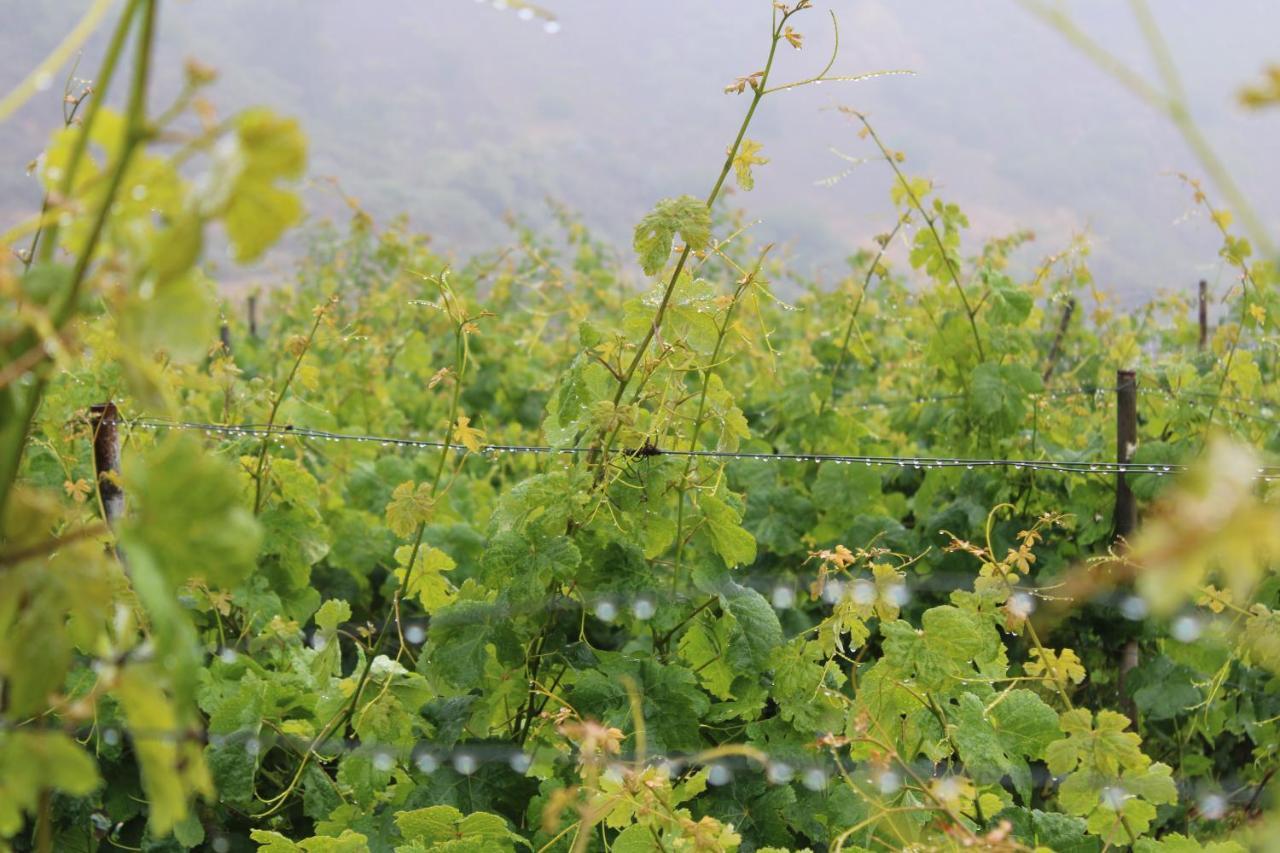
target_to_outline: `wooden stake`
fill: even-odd
[[[114,403],[108,402],[90,407],[90,419],[92,428],[95,474],[98,493],[105,519],[108,525],[114,527],[116,522],[124,516],[125,496],[119,483],[120,467],[120,457],[118,423],[118,412]]]
[[[1135,370],[1118,370],[1117,374],[1116,387],[1117,417],[1117,463],[1124,464],[1130,463],[1137,446],[1137,383]],[[1137,527],[1137,511],[1135,498],[1129,486],[1126,473],[1118,473],[1116,479],[1116,496],[1114,516],[1114,530],[1117,538],[1128,538]]]
[[[1052,376],[1059,358],[1062,344],[1069,327],[1076,305],[1076,301],[1073,297],[1068,299],[1063,311],[1057,331],[1049,353],[1047,364],[1042,376],[1042,380],[1046,385]]]
[[[1207,284],[1206,280],[1199,280],[1198,293],[1199,346],[1201,352],[1206,348],[1208,335]]]
[[[247,310],[248,328],[250,337],[257,339],[258,335],[256,311],[257,303],[257,294],[250,294],[247,298]]]

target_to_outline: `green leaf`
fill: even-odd
[[[526,847],[531,846],[525,839],[512,831],[501,816],[484,812],[475,812],[465,816],[457,809],[447,805],[438,805],[425,808],[400,812],[395,815],[395,822],[405,840],[412,842],[422,842],[427,850],[460,850],[465,848],[452,846],[452,842],[462,841],[483,844],[477,848],[501,851],[513,851],[516,844]]]
[[[193,740],[168,735],[183,730],[174,701],[159,687],[155,669],[147,664],[126,667],[115,692],[133,736],[134,751],[141,770],[142,786],[147,799],[149,828],[158,836],[168,835],[178,823],[188,818],[191,800],[196,796],[213,796],[213,784],[199,745]]]
[[[333,634],[341,624],[350,620],[352,613],[350,605],[344,601],[336,599],[330,599],[323,604],[316,613],[314,618],[317,626],[324,632],[328,634]]]
[[[756,557],[756,545],[755,538],[741,526],[741,516],[725,502],[709,493],[699,497],[699,503],[713,547],[729,568],[754,562]]]
[[[1102,844],[1095,838],[1087,835],[1086,821],[1078,817],[1051,812],[1021,808],[1008,808],[995,817],[1000,820],[1009,820],[1013,828],[1013,835],[1019,840],[1028,845],[1061,853],[1099,853]]]
[[[251,830],[250,838],[259,843],[259,853],[366,853],[370,850],[368,838],[364,835],[350,830],[344,830],[340,836],[314,836],[295,843],[278,832],[263,830]]]
[[[236,156],[237,178],[231,188],[223,214],[225,226],[232,243],[237,261],[245,263],[255,260],[302,217],[302,204],[296,193],[278,186],[276,181],[297,179],[303,174],[306,161],[306,139],[296,121],[280,118],[264,108],[243,112],[236,120]]]
[[[464,686],[480,683],[489,644],[494,642],[500,648],[509,644],[510,631],[506,608],[487,602],[461,600],[436,611],[431,621],[428,634],[429,659],[431,670],[441,675],[452,684]]]
[[[737,629],[734,633],[732,642],[745,648],[750,666],[757,670],[766,668],[773,652],[783,641],[782,629],[776,613],[768,601],[756,590],[731,582],[721,593],[722,604],[735,620]]]
[[[1234,841],[1201,841],[1175,832],[1157,839],[1145,838],[1138,841],[1134,848],[1135,853],[1245,853],[1246,847]]]
[[[60,732],[10,731],[3,727],[0,731],[0,838],[8,838],[18,833],[23,825],[23,814],[35,814],[41,790],[52,789],[76,797],[87,796],[99,786],[100,778],[93,758],[69,736]]]
[[[433,614],[453,600],[453,588],[443,574],[456,568],[455,560],[439,548],[429,546],[418,548],[415,565],[404,592],[409,596],[417,599],[426,613]],[[413,546],[403,545],[396,549],[395,558],[399,566],[394,573],[397,580],[403,583],[408,569],[407,564],[414,551]]]
[[[412,536],[420,525],[430,520],[433,514],[435,502],[432,496],[433,490],[431,484],[424,482],[415,485],[411,480],[397,486],[393,491],[391,499],[386,508],[386,521],[389,528],[398,536],[405,538]]]
[[[704,249],[710,243],[711,229],[710,213],[704,202],[692,196],[685,195],[672,199],[663,199],[637,225],[634,236],[634,246],[642,268],[647,275],[655,275],[663,269],[670,254],[674,238],[678,232],[690,249],[697,251]]]
[[[655,842],[653,833],[648,826],[636,824],[621,831],[613,840],[610,847],[611,853],[650,853],[654,850]]]
[[[762,147],[760,143],[748,138],[743,138],[733,160],[733,167],[736,181],[739,187],[745,191],[751,191],[754,187],[753,166],[767,164],[769,160],[759,154]]]
[[[151,553],[166,582],[174,588],[191,578],[201,578],[212,587],[232,588],[254,569],[260,538],[259,527],[251,512],[244,506],[239,481],[230,465],[203,450],[196,440],[187,435],[176,435],[162,442],[138,463],[126,458],[125,489],[132,511],[122,534],[125,550],[143,548]]]
[[[698,619],[693,621],[678,641],[678,649],[680,656],[698,676],[701,683],[710,693],[720,699],[733,699],[732,684],[736,674],[729,663],[727,652],[731,630],[727,620],[722,619],[714,620]]]
[[[998,364],[988,362],[977,366],[972,372],[972,391],[976,410],[990,427],[1002,435],[1010,433],[1020,425],[1026,411],[1029,395],[1042,390],[1043,385],[1040,375],[1031,367],[1022,363]]]
[[[1060,735],[1058,715],[1033,692],[1018,688],[1000,696],[988,711],[980,697],[970,693],[962,695],[953,718],[954,725],[952,735],[967,773],[978,783],[997,784],[1006,774],[1012,778],[1024,803],[1031,800],[1031,776],[1027,761],[1041,758],[1046,746]]]
[[[1008,276],[1002,273],[984,270],[982,277],[990,288],[991,298],[988,316],[991,322],[996,325],[1009,326],[1019,325],[1027,319],[1033,306],[1033,299],[1030,293],[1014,284]]]

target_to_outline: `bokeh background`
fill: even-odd
[[[762,66],[770,16],[769,0],[544,0],[556,24],[481,0],[172,0],[163,5],[159,83],[175,90],[188,55],[222,72],[213,99],[227,107],[265,103],[302,120],[312,143],[310,208],[314,217],[341,215],[342,202],[323,179],[330,176],[380,220],[402,213],[446,250],[462,256],[506,242],[509,215],[537,227],[550,222],[549,198],[569,208],[627,257],[631,227],[661,196],[707,192],[746,103],[721,91],[729,81]],[[751,133],[771,159],[752,193],[730,197],[759,221],[758,236],[785,245],[797,274],[836,278],[848,254],[891,225],[890,175],[881,163],[852,167],[832,152],[868,156],[872,148],[833,107],[842,103],[869,112],[887,143],[907,153],[907,171],[932,177],[965,209],[982,237],[1031,228],[1039,238],[1024,254],[1027,265],[1087,231],[1099,285],[1134,303],[1167,288],[1191,288],[1198,277],[1224,284],[1214,231],[1172,172],[1199,168],[1168,124],[1012,0],[836,0],[798,19],[806,48],[782,55],[776,80],[803,77],[821,68],[832,45],[828,8],[840,17],[841,48],[835,72],[912,69],[917,75],[814,87],[766,100]],[[1280,5],[1268,0],[1162,0],[1153,6],[1181,70],[1196,119],[1246,188],[1274,234],[1280,231],[1280,113],[1247,113],[1237,105],[1236,91],[1280,57]],[[60,118],[61,79],[0,127],[0,228],[38,208],[40,190],[26,168]],[[0,91],[15,85],[89,7],[89,0],[0,0]],[[1063,4],[1108,49],[1155,77],[1154,67],[1127,5],[1113,0],[1082,0]],[[80,74],[91,75],[103,36],[88,46]],[[249,274],[270,279],[285,264],[279,256]]]

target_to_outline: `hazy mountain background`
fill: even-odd
[[[745,98],[722,94],[724,84],[763,65],[770,17],[769,0],[544,0],[559,22],[559,32],[479,0],[170,0],[163,3],[158,83],[172,92],[186,56],[197,57],[223,73],[212,97],[225,110],[259,102],[300,118],[312,139],[312,211],[324,216],[342,210],[319,177],[333,176],[380,219],[404,212],[445,250],[461,254],[505,243],[507,212],[535,225],[548,221],[548,197],[564,204],[625,252],[633,225],[658,198],[684,192],[705,195],[745,107]],[[835,277],[845,256],[892,223],[884,164],[865,164],[832,186],[820,182],[849,168],[830,149],[861,157],[872,152],[832,106],[845,103],[870,113],[887,143],[908,153],[907,171],[931,175],[965,209],[981,237],[1031,227],[1040,237],[1027,259],[1059,250],[1077,231],[1092,234],[1098,282],[1134,300],[1205,277],[1225,284],[1212,229],[1170,172],[1198,167],[1168,125],[1011,0],[834,0],[797,19],[806,49],[782,54],[776,80],[805,76],[821,68],[832,45],[828,7],[840,17],[839,73],[909,68],[917,75],[821,86],[766,99],[751,132],[773,162],[758,172],[756,191],[732,198],[761,220],[759,236],[787,244],[798,272]],[[1270,0],[1161,0],[1153,5],[1183,73],[1196,116],[1275,231],[1280,233],[1280,115],[1245,114],[1234,102],[1236,89],[1280,57],[1280,5]],[[88,0],[0,0],[0,92],[17,83],[89,6]],[[0,128],[0,228],[39,206],[38,187],[24,170],[59,117],[60,80]],[[1066,4],[1079,22],[1117,54],[1150,71],[1145,48],[1124,2],[1080,0]],[[92,74],[103,39],[101,33],[86,52],[80,74]]]

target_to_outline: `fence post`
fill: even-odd
[[[257,294],[250,294],[247,298],[247,317],[249,334],[251,338],[257,339],[258,335],[256,310],[257,306]]]
[[[1068,330],[1076,305],[1076,300],[1071,296],[1064,307],[1059,326],[1050,350],[1047,364],[1042,376],[1043,383],[1048,383],[1055,369],[1063,341]]]
[[[125,495],[119,483],[120,461],[118,422],[118,410],[112,401],[90,407],[95,475],[96,484],[106,523],[113,527],[118,520],[123,517],[125,506]]]
[[[1137,446],[1137,383],[1135,370],[1118,370],[1116,384],[1117,420],[1117,462],[1123,465],[1131,462]],[[1114,530],[1117,537],[1128,538],[1137,527],[1136,502],[1124,472],[1118,472],[1116,478],[1116,495],[1114,517]]]
[[[226,354],[230,355],[232,352],[230,328],[228,323],[224,321],[220,326],[219,337],[222,346]]]
[[[1199,348],[1202,352],[1206,348],[1208,333],[1207,288],[1207,280],[1201,279],[1198,286],[1198,310],[1199,332]]]

